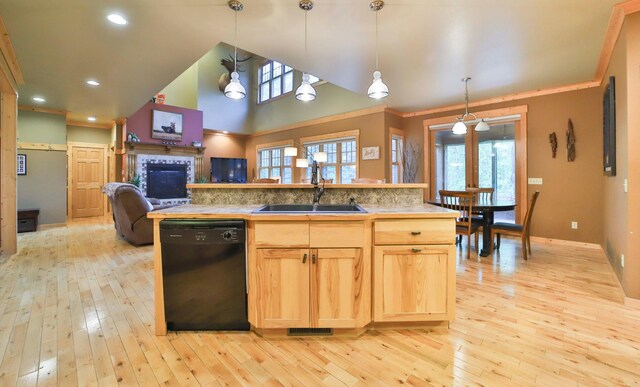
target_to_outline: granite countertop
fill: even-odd
[[[207,218],[211,217],[222,218],[238,218],[256,220],[261,219],[268,220],[272,218],[330,219],[351,218],[365,219],[372,218],[454,218],[458,215],[458,212],[428,204],[410,205],[374,205],[360,204],[368,213],[281,213],[275,214],[271,213],[257,214],[251,213],[263,206],[254,204],[244,205],[209,205],[187,204],[149,212],[147,217],[160,219],[169,218]]]

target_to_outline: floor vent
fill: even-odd
[[[288,336],[333,336],[333,328],[289,328],[287,332]]]

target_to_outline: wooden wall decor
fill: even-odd
[[[575,161],[576,153],[575,145],[576,139],[573,126],[571,119],[569,119],[568,122],[568,129],[566,133],[567,147],[567,161],[571,162]]]
[[[558,144],[557,140],[557,136],[555,132],[552,132],[549,136],[549,141],[551,145],[552,154],[552,158],[556,158],[557,152],[557,148]]]

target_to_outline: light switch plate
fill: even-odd
[[[578,222],[576,221],[572,221],[571,224],[571,228],[574,229],[578,229]]]
[[[528,178],[528,184],[531,185],[542,185],[543,183],[543,179],[541,178]]]

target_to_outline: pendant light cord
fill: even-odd
[[[466,79],[465,82],[465,114],[463,117],[463,118],[469,115],[468,110],[468,80],[470,79]]]
[[[237,15],[238,11],[234,9],[234,72],[237,72]]]
[[[307,44],[307,14],[308,12],[305,8],[305,32],[304,36],[305,42],[305,57],[304,61],[305,65],[305,71],[304,71],[306,74],[306,69],[308,66]]]
[[[375,13],[375,37],[376,45],[375,43],[376,57],[376,66],[375,71],[379,70],[378,57],[378,10],[376,10]]]

